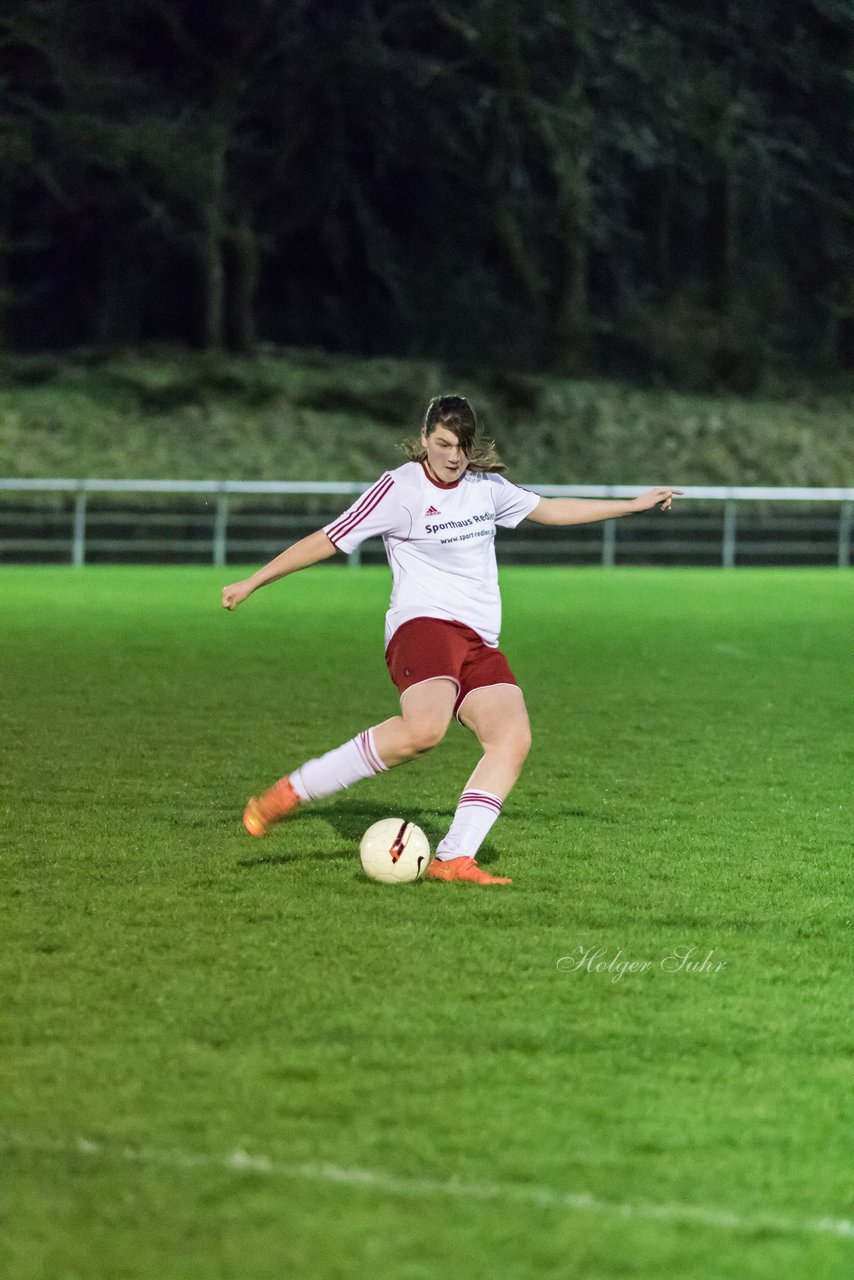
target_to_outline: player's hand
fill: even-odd
[[[657,507],[664,512],[671,508],[674,495],[680,495],[684,492],[678,488],[664,487],[657,487],[649,490],[633,500],[633,505],[638,512],[648,510]]]
[[[249,585],[247,581],[243,581],[225,586],[222,593],[222,607],[233,612],[252,592],[253,588]]]

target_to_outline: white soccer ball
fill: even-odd
[[[360,844],[360,856],[361,864],[367,876],[376,881],[393,884],[411,882],[422,878],[429,863],[431,854],[429,843],[423,831],[415,824],[399,818],[388,818],[375,823],[365,831]]]

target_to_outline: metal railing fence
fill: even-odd
[[[64,479],[0,479],[0,499],[13,499],[13,495],[61,495],[59,510],[45,511],[30,507],[0,508],[0,559],[62,558],[82,567],[92,555],[104,560],[129,555],[138,561],[187,556],[192,563],[204,559],[216,566],[252,559],[282,547],[295,529],[298,536],[335,517],[348,502],[371,486],[362,483]],[[537,526],[498,544],[516,560],[578,555],[584,563],[664,562],[675,556],[688,563],[717,563],[731,568],[747,557],[766,557],[762,562],[836,563],[840,567],[850,567],[854,518],[854,488],[733,487],[687,486],[667,527],[656,514],[559,529]],[[103,503],[105,495],[169,495],[203,502],[204,510],[140,511],[105,506],[93,511],[93,500]],[[306,499],[333,497],[345,499],[318,514],[235,510],[237,502],[275,497]],[[543,497],[630,498],[642,491],[641,486],[607,485],[527,485]],[[153,527],[163,529],[180,525],[189,536],[143,536]],[[786,519],[772,513],[807,507],[807,517]],[[764,521],[744,523],[743,510],[762,511]],[[245,532],[273,529],[275,536],[246,537]],[[133,536],[115,537],[116,528],[132,526]],[[348,558],[351,564],[360,564],[362,547]],[[59,525],[61,532],[44,537],[45,528]],[[98,536],[97,530],[106,527],[108,536]],[[703,514],[692,517],[691,507]]]

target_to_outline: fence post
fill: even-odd
[[[359,567],[361,563],[361,544],[347,555],[347,562],[349,567]]]
[[[724,508],[722,554],[722,566],[726,568],[734,568],[736,561],[736,515],[737,509],[736,502],[730,499],[725,501]]]
[[[87,498],[85,481],[81,481],[76,491],[74,507],[72,543],[72,565],[82,567],[85,563],[85,543]]]
[[[213,546],[213,566],[218,567],[224,567],[226,563],[227,547],[227,529],[229,506],[227,491],[220,491],[217,497],[214,523]]]
[[[849,501],[842,501],[840,508],[840,514],[838,544],[838,566],[842,568],[851,566],[852,512],[854,505]]]
[[[617,521],[612,518],[603,522],[601,561],[602,567],[614,567],[616,559],[616,527]]]

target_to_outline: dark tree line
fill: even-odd
[[[367,353],[410,353],[581,371],[654,372],[686,382],[754,384],[767,368],[840,371],[854,359],[854,163],[851,156],[853,0],[411,0],[8,0],[0,15],[0,341],[9,350],[176,341],[209,348],[252,349],[258,340]]]

